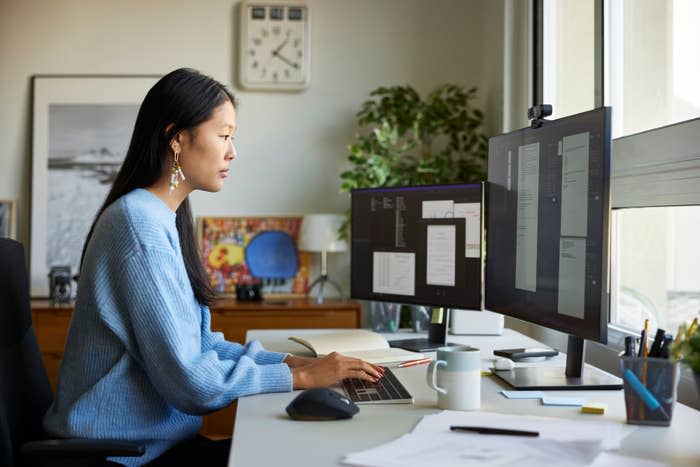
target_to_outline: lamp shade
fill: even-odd
[[[341,252],[347,250],[347,243],[343,240],[338,239],[338,231],[343,222],[343,216],[338,214],[310,214],[303,217],[298,243],[298,249],[303,251],[316,252]]]

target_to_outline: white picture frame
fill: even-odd
[[[47,297],[49,293],[48,275],[51,267],[69,265],[73,274],[77,273],[83,244],[89,228],[111,185],[110,177],[115,175],[126,153],[138,109],[147,92],[160,78],[155,75],[37,75],[32,77],[32,191],[30,242],[30,288],[32,297]]]
[[[16,239],[16,204],[14,199],[0,199],[0,238],[7,238]]]

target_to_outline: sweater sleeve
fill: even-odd
[[[224,359],[212,346],[210,350],[204,350],[202,345],[210,336],[202,336],[200,308],[194,302],[188,287],[183,290],[176,273],[182,267],[173,251],[151,249],[141,251],[125,259],[122,268],[122,277],[117,286],[119,297],[131,323],[131,329],[137,349],[129,349],[141,364],[155,388],[171,404],[184,413],[201,414],[223,408],[239,397],[256,393],[290,391],[292,386],[290,369],[286,364],[277,362],[266,365],[258,364],[255,355],[263,350],[258,346],[225,345],[222,349]]]
[[[257,364],[273,364],[282,363],[288,354],[286,353],[273,352],[265,350],[260,342],[256,340],[249,342],[244,346],[238,343],[225,340],[223,333],[211,331],[211,319],[209,307],[201,306],[202,320],[202,351],[213,350],[218,354],[219,358],[224,359],[237,360],[240,355],[244,353],[252,357]]]

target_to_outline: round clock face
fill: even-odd
[[[308,85],[309,77],[308,32],[308,9],[302,6],[246,4],[243,9],[241,52],[241,83],[245,88],[262,89],[302,89]]]

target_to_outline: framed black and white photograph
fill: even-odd
[[[39,75],[32,78],[33,100],[32,192],[30,261],[31,296],[36,297],[49,296],[48,273],[52,266],[69,266],[72,275],[78,272],[82,248],[91,224],[106,196],[126,154],[140,104],[148,91],[158,79],[158,76],[101,76]]]
[[[0,199],[0,238],[9,238],[16,239],[16,214],[15,201],[10,199]]]

